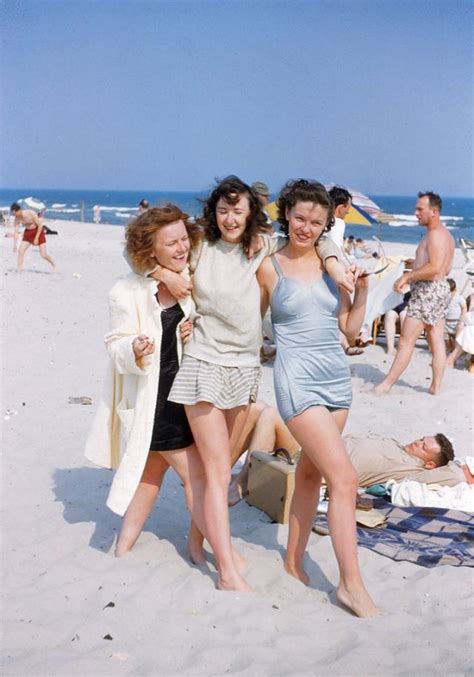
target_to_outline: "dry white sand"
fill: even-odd
[[[473,669],[472,569],[446,566],[428,569],[409,563],[397,563],[361,547],[360,560],[368,589],[386,614],[381,618],[360,621],[335,604],[336,565],[329,538],[312,534],[306,563],[313,584],[307,589],[284,573],[282,562],[288,527],[272,524],[264,514],[242,502],[231,511],[232,529],[238,547],[248,560],[248,580],[258,591],[254,594],[221,593],[215,589],[215,569],[204,572],[187,564],[185,556],[188,521],[179,481],[169,472],[157,505],[133,553],[117,561],[111,552],[120,520],[104,506],[112,472],[87,465],[82,450],[98,398],[107,356],[101,340],[107,328],[107,293],[116,277],[128,271],[121,254],[122,228],[55,221],[59,235],[48,237],[48,248],[61,271],[53,276],[36,251],[28,250],[24,274],[16,275],[11,239],[1,238],[3,269],[3,350],[2,415],[7,409],[18,412],[3,421],[2,479],[3,675],[252,675],[468,675]],[[346,431],[377,432],[405,441],[443,429],[453,439],[460,458],[470,452],[473,379],[461,366],[446,374],[442,393],[436,399],[428,395],[430,356],[422,341],[408,370],[389,396],[377,399],[361,390],[370,382],[378,381],[389,365],[381,346],[370,346],[362,357],[352,358],[354,402]],[[260,398],[274,403],[270,366],[265,366]],[[85,395],[95,399],[92,407],[68,404],[67,397]],[[387,245],[388,252],[413,254],[413,246]],[[455,275],[463,283],[462,262],[457,251]]]

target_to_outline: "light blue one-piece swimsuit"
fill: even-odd
[[[271,299],[271,317],[277,351],[274,369],[274,384],[278,409],[285,422],[313,406],[324,406],[331,410],[350,408],[352,397],[349,364],[340,343],[338,322],[339,296],[336,285],[326,273],[312,285],[305,284],[293,278],[285,277],[276,257],[272,255],[271,260],[279,278]]]

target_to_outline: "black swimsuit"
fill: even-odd
[[[157,400],[152,438],[150,446],[150,451],[170,451],[185,448],[193,443],[193,438],[183,405],[168,401],[168,395],[179,367],[177,350],[176,327],[184,316],[181,306],[177,303],[172,307],[162,310],[161,315],[162,330],[160,364],[160,370]]]

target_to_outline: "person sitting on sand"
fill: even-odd
[[[432,436],[426,436],[405,445],[392,438],[371,434],[347,434],[343,436],[345,446],[357,475],[359,487],[369,487],[375,484],[383,484],[391,479],[398,481],[408,479],[427,484],[439,484],[445,486],[454,486],[465,481],[472,483],[474,479],[469,472],[467,465],[453,462],[454,452],[451,442],[443,433],[437,433]],[[245,463],[238,474],[233,475],[228,494],[229,505],[234,505],[246,496],[251,451],[265,451],[271,453],[277,448],[285,448],[294,459],[301,449],[275,408],[261,403],[261,408],[257,411],[253,428],[249,431],[248,454]]]
[[[420,192],[416,203],[415,214],[419,223],[428,230],[418,246],[412,270],[404,272],[394,285],[394,292],[403,293],[405,285],[410,284],[411,293],[396,355],[388,374],[383,381],[374,388],[374,394],[380,395],[388,392],[408,366],[412,356],[416,342],[421,333],[425,329],[432,356],[432,380],[429,390],[430,394],[435,395],[439,392],[446,362],[446,350],[444,340],[444,329],[446,313],[451,297],[449,285],[446,278],[451,268],[454,254],[454,238],[440,220],[442,205],[440,196],[432,192]]]
[[[385,336],[386,338],[386,351],[387,355],[393,355],[395,351],[395,344],[396,324],[398,320],[400,324],[400,331],[402,330],[404,321],[406,316],[406,310],[410,295],[409,290],[404,294],[402,302],[393,308],[385,312],[383,320]]]
[[[455,280],[449,277],[447,281],[450,287],[451,297],[447,310],[445,325],[445,336],[447,343],[447,352],[452,352],[456,345],[455,338],[459,333],[463,326],[464,317],[467,311],[466,301],[457,291],[457,286]]]
[[[19,227],[22,223],[25,227],[22,240],[18,249],[17,270],[18,274],[22,272],[26,251],[31,245],[39,247],[41,257],[47,261],[52,267],[55,273],[55,264],[52,258],[47,254],[46,247],[46,239],[43,227],[36,213],[32,210],[28,210],[22,209],[18,203],[13,203],[10,208],[11,212],[14,216],[14,252],[17,252],[17,243],[19,232]]]
[[[474,295],[470,294],[466,305],[467,311],[460,326],[455,337],[455,347],[448,356],[446,366],[453,369],[457,360],[465,352],[468,356],[468,369],[470,373],[474,373]]]

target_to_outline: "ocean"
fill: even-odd
[[[93,205],[100,205],[101,224],[124,225],[137,214],[138,202],[145,197],[151,204],[176,203],[183,210],[191,215],[198,216],[201,210],[199,198],[205,197],[205,193],[194,192],[136,191],[106,191],[47,189],[0,189],[0,212],[8,212],[11,203],[31,196],[45,204],[45,217],[52,219],[67,219],[80,221],[93,222]],[[408,243],[417,243],[424,233],[424,229],[418,224],[413,214],[415,203],[415,196],[398,196],[370,195],[371,199],[385,212],[395,216],[396,220],[388,224],[378,224],[371,227],[347,224],[346,235],[350,234],[369,240],[375,235],[383,240]],[[442,219],[456,239],[462,236],[474,241],[474,198],[455,198],[445,197],[443,201],[443,210]]]

